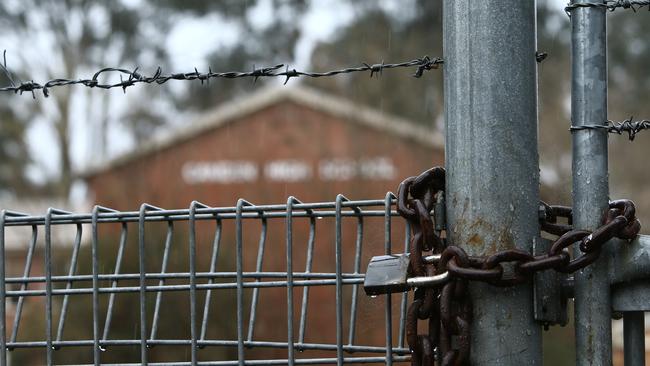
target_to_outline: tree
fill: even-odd
[[[4,104],[0,106],[0,134],[0,194],[16,196],[17,195],[23,195],[32,191],[32,185],[27,178],[26,173],[26,167],[29,162],[29,158],[28,149],[24,141],[25,130],[27,126],[16,116],[11,108]]]
[[[260,18],[255,18],[249,11],[260,4],[259,0],[242,2],[237,0],[212,2],[167,0],[167,5],[175,9],[181,9],[189,15],[196,16],[211,11],[236,20],[240,26],[237,40],[233,45],[213,50],[208,57],[209,64],[221,71],[243,71],[252,70],[255,66],[260,67],[290,62],[295,56],[295,46],[301,35],[299,18],[308,8],[307,0],[271,0],[263,3],[268,5],[266,24],[260,24]],[[254,84],[249,80],[212,80],[207,88],[200,84],[191,84],[175,98],[177,107],[197,110],[212,108],[218,104],[250,91]],[[260,79],[254,83],[263,83],[267,81]]]
[[[647,102],[647,95],[650,88],[650,76],[647,71],[650,49],[647,38],[650,27],[650,11],[639,11],[635,13],[621,9],[609,15],[608,53],[609,87],[609,97],[608,114],[610,119],[620,121],[632,117],[636,120],[650,119],[650,107]],[[647,183],[650,179],[650,172],[643,168],[645,162],[639,158],[650,155],[650,146],[647,142],[650,137],[650,130],[639,134],[633,142],[628,141],[626,136],[610,136],[610,189],[612,198],[630,197],[634,200],[642,223],[650,222],[650,189]]]
[[[393,12],[369,2],[351,2],[360,16],[351,24],[340,31],[333,40],[321,43],[315,48],[311,59],[312,67],[317,70],[346,65],[357,65],[363,62],[369,63],[394,62],[421,57],[427,54],[432,57],[442,55],[442,35],[434,30],[442,28],[442,6],[440,1],[409,1],[399,2],[400,12]],[[440,119],[442,108],[442,74],[431,71],[421,80],[409,77],[410,70],[381,73],[378,78],[369,79],[368,74],[358,74],[323,80],[313,80],[310,84],[334,93],[344,95],[359,103],[376,107],[386,112],[407,117],[417,122],[433,127],[433,120]]]
[[[312,56],[312,66],[317,69],[364,62],[372,63],[400,61],[428,54],[432,56],[442,56],[442,3],[437,1],[412,0],[392,3],[349,2],[358,7],[359,16],[332,39],[318,44]],[[570,97],[570,34],[569,19],[557,4],[546,1],[538,2],[538,50],[549,54],[548,58],[539,64],[539,80],[540,160],[542,168],[543,196],[551,200],[567,201],[570,197],[570,136],[567,132],[570,115],[568,104]],[[392,114],[406,117],[419,124],[442,130],[444,126],[442,73],[432,70],[421,79],[409,78],[407,72],[389,72],[372,79],[365,75],[352,75],[335,79],[311,81],[310,85],[345,96],[363,104],[370,105]]]
[[[107,66],[117,66],[132,70],[140,65],[140,72],[153,74],[158,65],[169,71],[169,50],[165,47],[168,34],[178,20],[188,17],[203,17],[207,19],[215,15],[236,25],[241,31],[241,45],[219,50],[214,44],[205,46],[214,51],[211,61],[216,62],[215,69],[238,68],[250,68],[256,59],[286,58],[292,51],[299,34],[297,25],[284,20],[306,9],[304,0],[273,0],[270,4],[273,12],[270,23],[263,27],[257,27],[249,12],[258,5],[258,1],[230,1],[212,2],[171,0],[159,1],[145,1],[135,6],[120,1],[108,2],[66,0],[53,2],[27,0],[0,3],[0,30],[10,47],[11,67],[18,80],[45,80],[57,77],[74,78],[83,77]],[[166,88],[154,90],[155,86],[130,89],[127,101],[128,110],[115,108],[126,105],[120,90],[105,91],[75,87],[58,88],[52,91],[49,98],[32,100],[24,98],[8,104],[10,109],[24,120],[41,120],[53,129],[58,151],[58,167],[52,169],[57,193],[67,198],[72,183],[74,170],[91,161],[96,164],[109,156],[109,125],[120,121],[136,143],[150,136],[155,130],[167,125],[177,109],[201,109],[234,95],[237,89],[230,85],[225,88],[207,88],[199,92],[196,85],[175,93]],[[83,123],[90,133],[90,157],[79,158],[78,149],[73,149],[75,131]],[[28,49],[21,46],[26,44],[32,45]]]
[[[138,22],[144,14],[135,12],[119,2],[98,3],[89,1],[74,1],[40,2],[27,0],[16,2],[3,2],[0,6],[0,27],[7,43],[15,46],[10,48],[10,68],[16,75],[16,80],[45,79],[56,77],[77,77],[107,63],[136,62],[146,51],[161,54],[160,46],[138,30],[142,25]],[[53,169],[59,176],[55,191],[63,197],[67,197],[72,180],[73,168],[73,159],[71,150],[73,121],[80,108],[76,107],[77,100],[85,99],[89,105],[99,105],[96,111],[90,108],[80,110],[86,123],[92,123],[104,131],[109,120],[110,95],[70,87],[56,89],[47,99],[38,98],[33,100],[16,97],[8,106],[25,121],[42,120],[53,129],[58,149],[58,169]],[[103,155],[106,144],[104,139],[99,145],[98,155]],[[27,44],[34,46],[27,49],[22,46]]]

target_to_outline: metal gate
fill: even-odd
[[[408,349],[404,347],[404,312],[406,308],[406,293],[396,302],[389,297],[372,299],[376,308],[386,307],[379,316],[386,319],[373,325],[373,332],[383,335],[380,342],[371,343],[355,334],[359,326],[359,288],[364,280],[361,260],[366,226],[371,226],[375,232],[383,232],[384,240],[375,243],[372,251],[404,251],[404,247],[391,248],[391,242],[408,242],[408,234],[401,219],[395,224],[395,198],[389,193],[384,200],[350,201],[340,195],[334,202],[304,203],[291,197],[285,205],[255,205],[240,199],[234,207],[209,207],[195,201],[189,209],[167,210],[144,204],[138,212],[120,212],[98,206],[91,213],[81,214],[52,209],[40,217],[4,210],[0,216],[0,252],[4,253],[6,238],[19,231],[30,232],[26,245],[28,251],[22,276],[5,276],[5,267],[0,267],[0,285],[6,289],[0,295],[0,327],[10,335],[1,339],[1,363],[5,365],[13,352],[26,348],[39,352],[47,364],[66,364],[65,349],[82,347],[96,364],[104,363],[120,347],[140,347],[140,357],[132,360],[132,364],[148,364],[149,354],[163,347],[180,347],[178,354],[184,357],[149,364],[180,365],[192,364],[209,365],[386,363],[408,360]],[[306,313],[315,300],[310,299],[310,287],[327,287],[331,302],[324,306],[333,310],[331,334],[325,334],[330,343],[309,341],[319,330],[309,325],[315,314]],[[160,335],[159,324],[175,321],[161,315],[172,292],[180,293],[188,299],[184,312],[176,316],[189,318],[189,338],[174,338],[172,334]],[[137,323],[128,326],[139,332],[131,339],[115,338],[115,327],[125,327],[113,315],[114,309],[127,293],[137,295]],[[257,338],[255,334],[256,320],[260,313],[270,311],[290,321],[276,326],[287,329],[285,340]],[[38,301],[45,314],[44,329],[36,331],[38,339],[24,339],[25,326],[35,326],[24,314],[24,308],[27,301]],[[71,304],[92,301],[92,320],[84,325],[86,332],[73,338],[66,336],[66,325],[81,321]],[[73,242],[69,257],[54,271],[53,250],[57,246],[53,239],[61,229],[70,229],[66,239]],[[202,248],[210,252],[210,263],[204,268],[197,267],[197,229],[199,225],[210,225],[213,234]],[[335,262],[331,272],[314,272],[314,252],[320,246],[332,251]],[[270,303],[275,309],[259,309],[258,302],[261,294],[271,288],[286,289],[286,307],[277,302]],[[218,347],[237,349],[235,359],[201,360],[201,349]],[[174,245],[188,254],[187,271],[174,273],[167,270],[173,250]],[[296,226],[309,231],[305,252],[294,253],[293,231]],[[264,271],[264,259],[269,256],[285,256],[286,271],[277,272]],[[276,359],[250,359],[251,351],[270,348],[284,350],[285,357]],[[218,340],[208,334],[211,328],[236,327],[236,336]],[[222,254],[234,251],[235,271],[216,268]],[[236,306],[223,309],[210,305],[221,297],[232,296],[235,289]],[[36,267],[34,253],[43,249],[43,274],[30,274],[30,269]],[[91,266],[84,269],[78,265],[83,248],[90,246]],[[333,242],[316,242],[316,232],[333,229]],[[128,271],[123,268],[129,254],[138,256],[137,271]],[[99,267],[101,246],[107,246],[111,240],[116,242],[111,253],[102,250],[102,261],[113,264]],[[268,248],[269,242],[283,245],[284,254]],[[153,231],[161,229],[162,224],[166,235],[153,237]],[[279,223],[284,230],[274,231],[268,228]],[[8,312],[14,314],[11,323],[4,322]],[[319,351],[319,357],[309,357],[310,351]],[[184,231],[188,236],[175,237],[177,231]],[[272,238],[270,232],[283,234],[281,238]],[[245,257],[256,259],[245,267]],[[152,258],[160,258],[160,262],[150,264]],[[222,239],[232,235],[235,242]],[[101,230],[111,239],[103,239]],[[346,237],[344,230],[355,234]],[[245,244],[253,245],[244,252]]]
[[[578,365],[606,365],[612,362],[611,317],[622,313],[625,326],[625,362],[629,365],[645,364],[643,311],[649,311],[650,238],[634,235],[589,245],[594,236],[616,237],[608,223],[619,220],[618,231],[634,226],[634,207],[609,203],[607,152],[608,133],[628,132],[630,137],[650,126],[647,121],[614,123],[607,120],[607,69],[606,12],[650,6],[647,0],[575,0],[565,8],[572,22],[572,61],[573,207],[563,234],[581,228],[580,238],[557,239],[563,246],[552,255],[540,232],[540,220],[549,220],[547,207],[539,207],[539,167],[537,147],[537,61],[543,58],[536,48],[535,0],[444,0],[444,55],[446,146],[445,206],[434,207],[433,194],[408,192],[401,198],[425,209],[420,222],[397,218],[399,198],[389,192],[384,199],[351,201],[340,195],[333,202],[303,203],[292,197],[282,205],[255,205],[240,199],[234,207],[210,207],[194,201],[189,209],[167,210],[145,204],[136,212],[121,212],[96,205],[92,213],[77,214],[51,208],[43,217],[3,210],[0,220],[0,366],[9,364],[12,353],[27,348],[42,355],[46,365],[66,363],[66,349],[82,348],[94,365],[110,362],[112,351],[135,346],[139,357],[121,364],[221,365],[386,363],[425,359],[419,349],[438,351],[429,361],[446,359],[434,341],[437,329],[426,335],[417,335],[417,319],[407,332],[407,303],[422,300],[406,292],[370,299],[360,295],[366,261],[373,255],[410,252],[410,261],[421,255],[417,237],[445,232],[446,243],[470,259],[445,274],[466,281],[437,298],[463,292],[456,328],[445,347],[458,353],[472,349],[467,361],[476,364],[542,364],[541,327],[566,321],[566,298],[574,298]],[[418,66],[417,76],[443,62],[424,58],[400,64],[367,65],[325,73],[277,72],[278,67],[240,73],[178,74],[145,78],[133,71],[128,81],[100,87],[127,87],[139,82],[162,84],[168,80],[203,80],[212,77],[319,77],[359,71],[381,72],[385,68]],[[25,267],[21,276],[7,276],[6,238],[21,230],[28,233]],[[131,294],[135,322],[132,336],[114,335],[116,306]],[[271,225],[281,223],[280,240],[283,244],[284,268],[280,271],[264,270],[270,240],[279,240]],[[62,228],[72,228],[72,248],[64,266],[57,265],[53,233]],[[43,329],[24,337],[28,302],[43,306]],[[43,86],[32,83],[1,89],[21,92],[73,84],[99,87],[96,80],[59,80]],[[208,247],[211,256],[206,267],[198,264],[200,242],[197,225],[214,224]],[[181,225],[186,225],[181,247],[187,257],[186,270],[168,271]],[[283,339],[267,339],[256,334],[262,315],[286,322],[268,332],[282,331]],[[271,289],[284,291],[287,307],[259,307],[262,293]],[[329,335],[327,326],[309,326],[317,315],[307,310],[316,302],[332,310]],[[174,293],[184,297],[185,311],[169,318],[161,315]],[[432,273],[409,284],[405,273],[397,288],[439,286]],[[317,271],[314,265],[327,262],[314,254],[320,246],[332,251],[332,269]],[[237,350],[221,359],[204,359],[202,351],[217,348]],[[293,239],[296,226],[303,225],[309,234],[303,251]],[[234,270],[219,267],[220,251],[233,250]],[[481,282],[481,276],[496,268],[503,287]],[[106,236],[117,243],[108,267],[101,227]],[[233,336],[210,336],[210,330],[233,323]],[[72,322],[83,322],[86,333],[68,335],[64,329]],[[535,261],[536,274],[518,278],[521,265]],[[178,322],[189,318],[188,326],[161,333],[162,324]],[[90,248],[90,266],[77,265],[86,241]],[[316,244],[315,232],[329,226],[331,240]],[[569,252],[562,249],[576,243],[571,257],[584,263],[567,270]],[[91,305],[89,320],[80,319],[83,310],[73,304],[84,300]],[[503,279],[501,262],[511,262],[515,278]],[[128,250],[135,250],[136,267],[122,268]],[[42,247],[43,273],[30,273]],[[178,346],[181,351],[161,360],[158,351]],[[330,291],[326,301],[314,300],[313,290]],[[234,297],[234,307],[215,307],[215,302]],[[166,234],[158,238],[148,228],[162,224]],[[283,357],[255,352],[260,349],[281,350]],[[380,316],[381,322],[360,320],[360,314]],[[603,216],[611,207],[618,211],[602,226]],[[253,236],[257,246],[252,257],[246,243]],[[572,277],[553,273],[550,268],[577,273]],[[420,260],[445,261],[445,253]],[[499,253],[508,253],[490,265],[488,259]],[[406,333],[415,339],[409,348],[405,343]],[[429,217],[444,212],[435,222],[431,228]],[[358,335],[360,327],[373,329]],[[153,271],[151,258],[159,258]],[[381,341],[372,338],[381,332]],[[245,228],[255,222],[256,229]]]

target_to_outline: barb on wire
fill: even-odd
[[[650,10],[650,0],[603,0],[605,1],[597,2],[573,3],[568,4],[565,8],[565,12],[570,16],[572,11],[579,8],[602,8],[610,11],[614,11],[618,8],[631,9],[635,12],[644,6],[648,6],[648,10]]]
[[[620,135],[626,132],[630,141],[633,141],[637,134],[643,130],[647,130],[650,129],[650,120],[633,121],[633,117],[630,118],[620,122],[607,121],[607,125],[594,125],[572,126],[569,131],[575,131],[591,129],[592,130],[605,130],[609,133],[615,133]]]
[[[12,92],[21,94],[30,91],[35,98],[34,90],[42,90],[45,97],[49,96],[49,90],[54,87],[59,87],[73,85],[82,85],[86,87],[103,89],[122,88],[124,92],[129,87],[142,83],[149,84],[163,84],[171,80],[182,80],[187,81],[198,80],[202,82],[215,78],[224,78],[228,79],[243,78],[252,78],[254,82],[263,77],[280,77],[285,78],[284,85],[292,78],[303,77],[318,78],[358,72],[365,72],[370,71],[370,76],[381,75],[384,69],[403,68],[416,68],[413,77],[420,78],[426,71],[438,68],[444,62],[441,58],[424,56],[413,60],[397,63],[387,63],[371,64],[363,63],[359,66],[321,72],[312,72],[289,69],[289,65],[279,64],[274,66],[258,68],[254,66],[252,71],[244,72],[214,72],[210,69],[206,72],[200,72],[195,67],[193,72],[165,74],[159,66],[151,77],[139,73],[137,68],[130,70],[122,68],[104,68],[98,71],[89,79],[68,79],[60,78],[50,80],[42,84],[32,81],[15,83],[9,70],[6,65],[6,56],[0,68],[9,80],[11,85],[0,87],[0,92]],[[119,74],[120,82],[100,82],[99,78],[105,74],[114,74]],[[283,67],[285,71],[280,71]]]

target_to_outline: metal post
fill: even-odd
[[[645,366],[645,321],[644,312],[640,311],[624,312],[624,360],[625,366]]]
[[[599,7],[576,8],[571,12],[572,32],[572,122],[574,126],[605,124],[607,119],[607,68],[606,45],[606,9]],[[577,365],[610,365],[612,361],[611,342],[611,300],[607,269],[608,247],[605,246],[599,260],[575,274],[575,321]],[[582,130],[573,132],[573,222],[576,229],[595,230],[601,223],[602,217],[608,205],[608,172],[607,133],[602,130]],[[585,3],[591,0],[574,0],[574,3]]]
[[[445,0],[443,12],[445,107],[446,112],[447,232],[452,244],[461,246],[471,255],[488,255],[500,250],[516,248],[532,252],[533,241],[539,236],[538,215],[539,185],[537,134],[536,13],[536,0]],[[470,288],[473,305],[473,320],[471,328],[471,364],[482,365],[542,365],[541,327],[533,320],[532,285],[527,284],[505,289],[481,283],[471,283]]]

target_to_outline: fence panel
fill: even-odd
[[[0,320],[1,326],[9,330],[0,347],[9,350],[2,359],[3,366],[11,361],[53,364],[117,364],[214,365],[392,363],[409,360],[409,351],[404,344],[405,313],[408,294],[371,298],[360,295],[359,286],[363,284],[365,264],[372,255],[405,251],[410,236],[407,224],[396,213],[394,196],[389,193],[384,200],[351,201],[340,195],[334,202],[303,203],[292,197],[283,205],[256,205],[240,199],[234,207],[210,207],[194,201],[189,209],[168,210],[145,204],[137,211],[123,212],[97,206],[90,213],[80,214],[51,209],[39,216],[3,211],[0,222],[3,233],[0,243],[6,275],[1,277],[7,290],[1,294],[7,301]],[[26,242],[28,249],[18,272],[15,260],[8,267],[6,243],[14,240]],[[61,246],[69,240],[73,246]],[[391,243],[401,243],[394,249]]]

